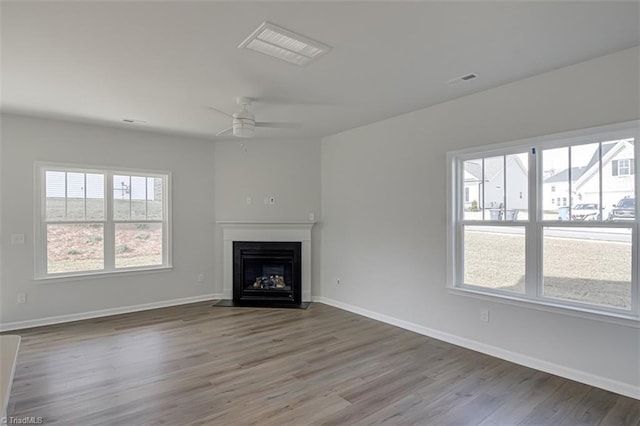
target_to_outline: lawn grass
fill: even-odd
[[[104,233],[102,224],[49,224],[47,228],[47,269],[48,273],[88,271],[100,270],[104,268],[103,260],[104,252]],[[158,223],[127,223],[125,224],[116,224],[115,241],[115,265],[117,268],[162,265],[162,225]]]
[[[631,243],[548,237],[544,238],[544,296],[627,309],[631,308]],[[517,293],[524,293],[524,235],[518,235],[466,230],[465,235],[465,283]]]

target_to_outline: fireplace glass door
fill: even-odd
[[[234,246],[234,302],[255,302],[259,303],[278,302],[300,303],[301,299],[300,249],[301,244],[297,242],[241,242],[235,241]]]

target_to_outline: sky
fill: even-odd
[[[90,198],[99,199],[104,198],[104,174],[99,174],[50,171],[46,171],[46,198],[60,197],[61,198],[65,197],[65,176],[66,178],[66,185],[67,197],[72,198],[84,198],[85,194],[85,177],[86,179],[86,198]],[[129,194],[133,200],[154,200],[154,178],[148,178],[139,176],[113,175],[114,199],[129,199]]]

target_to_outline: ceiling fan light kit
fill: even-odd
[[[232,124],[232,134],[237,137],[245,138],[249,138],[253,136],[255,132],[255,115],[248,111],[248,107],[251,102],[248,98],[241,97],[237,99],[237,103],[241,106],[242,109],[232,115],[233,119]]]
[[[210,107],[213,110],[232,118],[232,126],[217,133],[216,136],[221,136],[230,133],[235,137],[246,138],[250,138],[254,136],[255,131],[255,127],[286,128],[291,128],[293,124],[287,123],[259,122],[255,122],[255,115],[248,110],[252,100],[246,97],[238,97],[236,100],[241,109],[240,111],[230,114],[216,108]]]
[[[233,136],[243,138],[249,138],[253,136],[255,132],[255,122],[252,120],[234,118],[232,126],[232,132]]]

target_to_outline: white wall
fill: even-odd
[[[314,213],[316,221],[320,220],[320,139],[298,140],[252,140],[221,142],[215,142],[213,167],[215,184],[214,191],[215,216],[217,221],[309,221],[309,213]],[[317,223],[312,229],[312,294],[318,294],[320,279],[320,227]],[[216,226],[215,282],[220,284],[216,291],[222,292],[222,228]],[[264,198],[272,196],[276,197],[276,205],[264,205]],[[251,205],[247,205],[246,198],[251,197]]]
[[[534,360],[534,364],[614,389],[621,389],[629,394],[640,395],[640,329],[452,294],[446,290],[446,151],[631,120],[639,118],[639,62],[638,47],[558,70],[325,138],[322,142],[322,238],[321,295],[324,301],[398,322],[403,321],[462,342],[474,342],[475,347],[491,348],[494,353],[512,354],[512,358]],[[479,322],[480,309],[490,309],[490,323]],[[335,277],[341,278],[341,287],[335,285]]]
[[[14,323],[170,301],[176,299],[203,297],[222,294],[222,236],[216,220],[239,221],[307,221],[311,212],[320,220],[320,140],[254,140],[241,142],[221,142],[148,132],[10,115],[2,115],[1,145],[0,246],[0,325],[10,326]],[[138,168],[172,172],[173,196],[173,270],[168,272],[136,273],[124,276],[48,281],[33,281],[33,209],[33,174],[35,161],[59,162],[86,165]],[[317,226],[313,229],[312,262],[312,285],[319,285],[320,234]],[[11,233],[26,234],[26,245],[11,245]],[[16,304],[16,295],[26,291],[28,303]],[[263,197],[276,196],[276,205],[264,205]],[[205,283],[197,283],[197,275],[203,273]],[[252,197],[252,205],[245,204],[247,196]]]
[[[1,123],[2,154],[1,161],[1,222],[0,320],[1,324],[139,305],[184,298],[197,298],[214,292],[213,252],[214,248],[214,215],[212,190],[214,186],[213,159],[214,150],[212,141],[91,125],[7,115],[3,115]],[[130,274],[124,277],[89,278],[72,280],[33,281],[34,191],[33,181],[35,161],[63,162],[72,164],[137,168],[172,172],[173,198],[173,270],[165,272]],[[22,233],[26,235],[26,245],[11,245],[11,233]],[[16,295],[21,292],[27,292],[27,304],[16,304]],[[204,273],[205,283],[197,283],[197,276]]]

